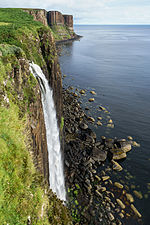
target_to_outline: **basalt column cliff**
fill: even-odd
[[[66,40],[75,39],[79,36],[74,33],[73,24],[73,16],[71,15],[63,15],[61,12],[57,11],[47,11],[43,9],[22,9],[27,12],[34,17],[34,20],[39,21],[42,23],[46,26],[50,26],[52,30],[56,41]]]
[[[48,164],[49,162],[47,149],[46,132],[43,113],[40,88],[38,83],[29,69],[29,66],[31,61],[40,66],[50,85],[53,90],[53,94],[59,127],[62,119],[62,87],[61,74],[55,44],[53,33],[47,23],[47,13],[45,10],[13,9],[7,9],[1,8],[0,11],[0,175],[0,187],[1,191],[0,212],[0,224],[41,224],[45,225],[52,224],[63,224],[67,225],[72,224],[66,208],[52,192],[49,188],[48,184],[49,173]]]

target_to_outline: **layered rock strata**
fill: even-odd
[[[34,17],[34,20],[41,22],[43,25],[48,26],[47,19],[47,11],[44,9],[22,9],[26,12],[27,12]]]
[[[71,15],[64,15],[58,11],[49,11],[47,14],[47,18],[49,26],[58,25],[62,25],[62,26],[66,25],[72,32],[73,30],[73,16]]]

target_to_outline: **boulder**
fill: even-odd
[[[103,195],[97,190],[95,191],[97,195],[101,198],[103,198]]]
[[[93,148],[92,153],[92,158],[96,161],[100,161],[101,162],[105,161],[107,157],[107,153],[104,151],[97,148]]]
[[[95,143],[95,139],[91,136],[87,134],[86,135],[86,142],[89,143],[93,143],[94,144]]]
[[[113,122],[111,118],[108,122],[109,123],[111,123],[112,125]]]
[[[114,140],[112,139],[106,139],[105,142],[105,146],[109,148],[113,148],[114,146]]]
[[[103,140],[106,140],[106,137],[105,136],[101,136],[102,141]]]
[[[138,211],[132,203],[131,205],[131,209],[134,211],[135,215],[137,215],[140,219],[142,216]]]
[[[102,106],[100,106],[98,107],[102,110],[107,110]]]
[[[96,100],[93,98],[91,98],[87,101],[92,102]]]
[[[98,126],[102,126],[102,124],[99,120],[97,123]]]
[[[132,141],[132,146],[136,147],[140,147],[140,144],[136,143],[138,142]]]
[[[80,90],[80,94],[85,94],[85,91],[84,90]]]
[[[78,97],[78,96],[75,92],[73,95],[74,97]]]
[[[106,187],[99,187],[99,191],[104,192],[106,191]]]
[[[114,183],[114,184],[117,188],[122,189],[123,189],[123,185],[117,182]]]
[[[116,149],[114,148],[109,151],[113,154],[112,160],[113,159],[114,160],[118,160],[126,158],[128,156],[126,154],[122,149],[118,148]]]
[[[104,181],[108,180],[109,178],[110,180],[110,176],[103,176],[102,179]]]
[[[125,206],[120,199],[116,199],[117,202],[119,206],[123,209],[125,209]]]
[[[81,129],[86,130],[88,127],[88,125],[84,123],[81,123],[80,126]]]
[[[115,219],[115,218],[112,213],[109,212],[108,215],[109,220],[112,221]]]
[[[121,148],[124,152],[128,152],[132,149],[131,144],[126,141],[120,141]]]
[[[91,94],[96,95],[96,92],[94,91],[90,91]]]
[[[126,137],[129,139],[127,140],[132,140],[134,139],[130,136]]]
[[[134,201],[134,199],[132,195],[127,193],[126,194],[127,200],[131,203],[135,202]]]
[[[90,136],[96,140],[96,133],[93,131],[92,130],[89,134]]]
[[[114,124],[109,124],[111,123],[107,124],[107,127],[110,128],[114,128]]]
[[[120,171],[124,170],[123,169],[120,164],[113,160],[111,161],[113,165],[113,170]]]
[[[95,122],[95,119],[92,117],[90,117],[86,118],[90,121],[88,122]]]
[[[136,197],[140,199],[144,198],[143,197],[142,193],[138,191],[134,190],[133,192]]]

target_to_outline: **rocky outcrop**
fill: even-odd
[[[64,25],[65,23],[64,18],[62,14],[63,13],[61,13],[58,11],[49,11],[47,14],[47,18],[49,26],[58,25]]]
[[[47,18],[49,26],[58,25],[64,25],[62,26],[66,25],[72,32],[73,30],[73,16],[71,15],[64,15],[58,11],[49,11],[47,14]]]
[[[59,26],[57,25],[66,26],[72,33],[73,31],[73,16],[71,15],[63,15],[61,12],[57,11],[49,11],[47,12],[46,10],[42,9],[22,9],[26,12],[27,12],[34,17],[34,20],[38,21],[45,25],[45,26],[49,26],[48,25],[52,27],[52,26],[56,25]]]
[[[46,26],[50,26],[53,31],[54,36],[56,41],[69,40],[75,39],[79,37],[79,36],[74,33],[73,26],[73,16],[71,15],[63,15],[61,12],[57,11],[47,11],[43,9],[22,9],[26,12],[27,12],[35,18],[33,19],[42,23]]]
[[[47,11],[44,9],[22,9],[27,12],[35,18],[33,19],[42,23],[46,26],[48,25],[47,20]]]
[[[73,30],[73,16],[71,15],[63,15],[66,27],[67,26],[72,32]]]
[[[73,26],[73,16],[71,15],[64,15],[58,11],[49,11],[47,14],[47,18],[48,24],[52,29],[56,35],[57,36],[59,36],[59,37],[61,40],[65,40],[75,38],[78,36],[74,33]]]

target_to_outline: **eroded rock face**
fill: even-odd
[[[64,25],[65,21],[64,22],[64,18],[62,14],[63,13],[61,13],[58,11],[50,11],[47,13],[47,17],[48,23],[50,26],[57,25]]]
[[[71,15],[63,15],[65,24],[67,25],[65,26],[69,26],[68,27],[72,32],[73,30],[73,16]]]
[[[62,113],[62,83],[60,67],[58,62],[58,58],[57,56],[55,42],[53,37],[50,31],[45,33],[43,29],[40,29],[39,32],[40,44],[43,57],[45,59],[46,63],[46,68],[45,65],[42,69],[45,75],[49,82],[50,87],[53,89],[53,95],[56,109],[58,124],[60,126],[61,119]],[[47,43],[48,41],[49,45],[47,45]]]
[[[47,146],[45,125],[42,106],[40,89],[38,83],[34,86],[29,87],[30,83],[28,80],[30,80],[29,61],[25,58],[20,58],[17,67],[14,66],[12,73],[11,71],[11,76],[14,81],[15,92],[16,91],[19,99],[25,101],[26,96],[29,96],[28,101],[20,110],[24,116],[25,111],[30,113],[27,113],[28,117],[27,129],[29,134],[30,144],[29,150],[33,156],[33,160],[36,167],[40,173],[45,179],[48,183],[49,172],[48,167],[48,157]],[[37,39],[35,43],[31,43],[33,42],[32,38],[29,43],[34,45],[35,48],[38,48],[38,52],[41,57],[41,60],[43,60],[41,68],[48,80],[50,85],[53,90],[53,95],[57,113],[58,125],[60,125],[62,109],[62,93],[61,95],[62,87],[61,74],[60,72],[54,39],[50,31],[46,32],[41,27],[38,31]]]
[[[29,65],[28,60],[24,58],[16,57],[17,65],[19,66],[12,66],[12,70],[9,75],[8,73],[8,78],[12,80],[13,84],[10,90],[10,93],[15,91],[14,102],[19,108],[19,112],[20,118],[24,117],[26,113],[27,117],[27,120],[25,133],[27,134],[28,142],[28,146],[27,147],[32,157],[35,166],[38,172],[48,181],[49,174],[48,167],[48,157],[47,148],[46,135],[44,119],[42,106],[41,99],[40,89],[38,83],[39,82],[34,81],[34,86],[33,83],[34,78],[31,75],[29,69]]]
[[[47,19],[47,11],[43,9],[25,9],[23,10],[27,12],[35,18],[33,19],[42,23],[46,26],[48,26]]]
[[[41,96],[40,91],[38,86],[38,84],[36,88],[38,95],[37,93],[37,97],[36,102],[31,104],[30,107],[30,111],[29,124],[28,124],[31,134],[32,139],[31,139],[33,155],[34,155],[34,163],[36,166],[41,175],[42,174],[48,183],[49,179],[48,160],[47,144],[46,135],[46,134],[44,118],[42,105],[41,100]]]
[[[57,11],[49,11],[47,14],[47,19],[48,23],[50,26],[57,25],[66,25],[72,32],[73,30],[73,16],[71,15],[63,15],[61,12]]]

